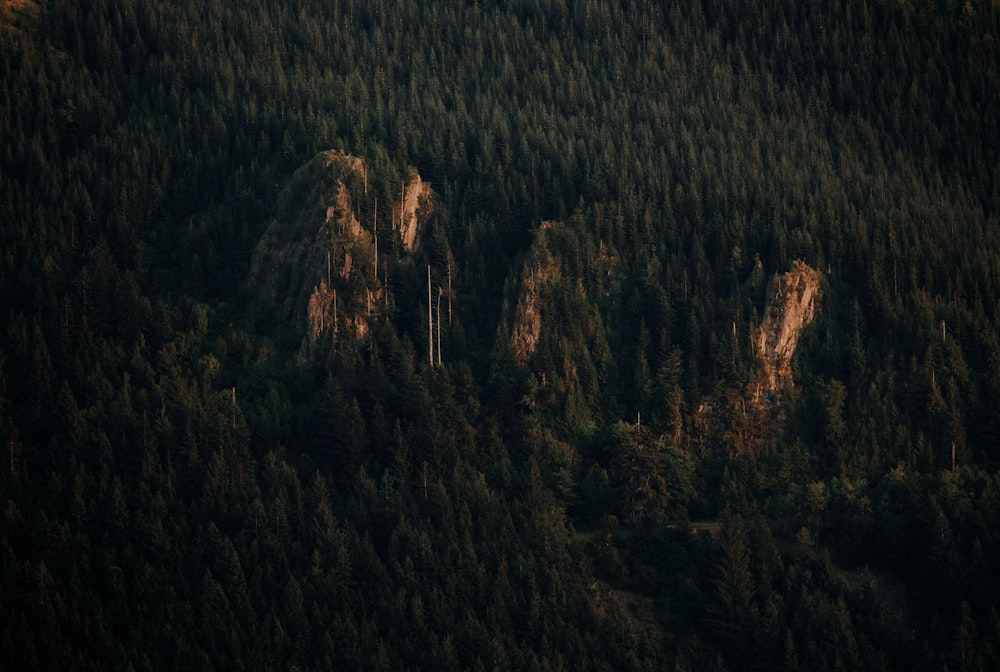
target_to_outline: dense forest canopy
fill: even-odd
[[[1000,7],[990,0],[778,2],[437,2],[0,0],[0,625],[0,669],[874,669],[997,669],[1000,659]],[[790,309],[795,268],[816,285],[786,372],[773,376],[759,335]],[[400,234],[407,185],[422,185],[418,241],[408,246]],[[262,259],[297,260],[257,272]]]

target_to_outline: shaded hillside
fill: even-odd
[[[995,2],[810,3],[518,1],[391,3],[252,0],[248,3],[48,0],[0,7],[0,626],[0,669],[873,669],[926,670],[999,668],[1000,474],[1000,214],[1000,16]]]

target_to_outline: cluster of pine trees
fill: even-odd
[[[1000,174],[1000,9],[988,0],[913,2],[556,1],[417,2],[0,0],[0,669],[856,669],[985,670],[1000,667]],[[248,277],[252,252],[271,219],[296,206],[286,186],[297,167],[330,147],[364,158],[372,183],[354,200],[365,228],[415,170],[434,187],[434,207],[416,253],[385,237],[379,254],[386,292],[386,306],[364,339],[330,338],[308,364],[297,362],[298,340],[266,310]],[[771,395],[766,412],[747,412],[746,395],[762,370],[751,336],[768,299],[753,278],[786,272],[800,258],[824,276],[822,304],[793,361],[794,386]],[[527,271],[548,267],[533,296],[541,327],[531,356],[517,352],[511,335]],[[428,364],[427,267],[435,285],[453,287],[454,315],[441,323],[442,366]]]

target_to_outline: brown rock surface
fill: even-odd
[[[815,319],[818,301],[821,291],[822,279],[819,273],[801,261],[796,259],[791,270],[781,276],[775,275],[768,289],[768,295],[763,320],[754,333],[753,341],[758,354],[764,362],[764,388],[769,391],[776,391],[792,383],[791,360],[794,355],[802,332]]]
[[[256,293],[277,321],[289,325],[296,336],[303,338],[299,356],[302,361],[311,360],[321,341],[336,334],[364,338],[368,331],[368,320],[379,312],[385,291],[374,271],[375,247],[371,221],[366,227],[360,219],[358,204],[351,201],[359,197],[362,182],[367,185],[367,167],[362,159],[332,150],[319,153],[295,172],[280,195],[276,214],[255,248],[246,285]],[[412,251],[417,245],[419,223],[417,210],[427,205],[431,192],[429,184],[416,175],[406,183],[404,203],[394,205],[393,212],[403,214],[400,234],[406,249]]]
[[[401,205],[400,224],[400,233],[405,249],[410,252],[415,251],[419,243],[419,226],[417,214],[418,209],[424,204],[431,194],[430,184],[422,180],[420,176],[416,175],[405,184]]]
[[[560,266],[544,246],[536,243],[533,247],[522,271],[521,280],[521,288],[515,310],[511,341],[516,360],[520,366],[524,366],[535,351],[542,329],[542,303],[540,295],[542,286],[549,280],[560,275]],[[543,230],[549,227],[550,223],[546,222],[541,225]]]

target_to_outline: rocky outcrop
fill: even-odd
[[[378,317],[384,304],[385,290],[375,270],[377,248],[373,221],[362,221],[360,206],[368,183],[367,167],[362,159],[336,151],[324,151],[296,171],[280,195],[276,214],[255,248],[246,284],[261,300],[274,319],[289,326],[295,336],[302,339],[299,354],[300,361],[311,361],[324,340],[344,336],[363,338],[367,335],[370,320]],[[403,201],[385,209],[402,218],[378,230],[382,244],[397,228],[405,249],[412,251],[417,245],[420,220],[418,210],[430,204],[431,187],[416,175],[405,184]]]
[[[247,284],[280,322],[296,326],[304,332],[309,298],[313,290],[327,274],[327,260],[330,249],[331,226],[336,220],[336,205],[346,177],[354,168],[353,158],[328,152],[319,155],[296,171],[280,194],[276,217],[269,224],[253,252]]]
[[[815,318],[822,285],[820,274],[800,260],[795,260],[792,270],[782,275],[775,275],[768,289],[767,301],[763,318],[753,335],[753,343],[763,363],[763,374],[762,387],[768,391],[777,391],[792,383],[791,361],[803,331]]]
[[[540,293],[545,283],[560,275],[560,265],[537,238],[522,270],[520,282],[520,290],[514,314],[511,342],[517,363],[521,366],[525,365],[535,351],[542,331],[542,303]],[[552,226],[550,222],[543,222],[539,237],[544,236],[544,231]]]
[[[430,184],[422,180],[418,174],[405,183],[401,196],[401,202],[395,211],[399,216],[400,235],[404,246],[407,251],[412,252],[416,250],[419,244],[419,222],[417,214],[418,210],[427,204],[431,194]]]
[[[794,384],[791,365],[802,334],[817,317],[823,281],[819,273],[801,261],[796,260],[791,270],[781,275],[775,274],[770,283],[763,282],[763,265],[758,261],[746,286],[752,292],[765,291],[766,299],[763,318],[750,334],[754,349],[762,364],[761,373],[748,382],[743,389],[731,388],[714,395],[703,398],[690,419],[691,441],[713,443],[724,449],[729,456],[752,454],[778,440],[786,415],[784,399],[774,393],[789,390]]]

